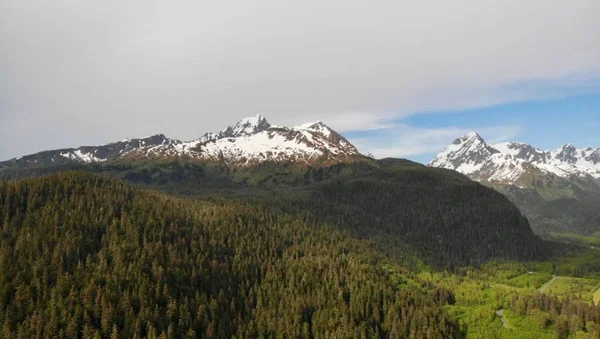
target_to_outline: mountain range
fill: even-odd
[[[136,139],[127,139],[100,146],[84,146],[77,148],[60,149],[41,152],[1,162],[0,168],[27,169],[72,164],[98,163],[113,160],[167,159],[182,158],[199,161],[219,162],[231,167],[239,167],[255,165],[265,161],[281,163],[291,162],[309,164],[317,164],[334,163],[360,155],[357,149],[342,136],[321,122],[308,123],[299,126],[289,127],[271,125],[262,115],[245,118],[217,133],[208,133],[193,141],[183,141],[169,138],[162,134]]]
[[[508,196],[529,218],[533,228],[538,234],[549,235],[555,232],[572,232],[584,235],[591,235],[600,230],[600,155],[600,148],[577,148],[569,143],[551,151],[545,151],[528,144],[520,142],[508,142],[489,145],[479,134],[473,132],[457,139],[434,158],[428,166],[456,170],[472,179],[493,187]]]
[[[506,197],[453,171],[427,167],[407,160],[397,159],[376,159],[363,155],[345,138],[321,122],[310,123],[292,127],[275,126],[259,115],[243,119],[217,133],[208,133],[195,140],[185,142],[160,135],[137,139],[127,139],[103,145],[45,151],[0,163],[0,181],[12,181],[62,172],[81,171],[119,179],[149,189],[219,201],[244,199],[263,204],[265,209],[277,209],[295,215],[312,218],[351,232],[357,236],[381,239],[395,248],[408,245],[436,265],[447,267],[481,263],[493,258],[529,259],[543,257],[547,248],[533,233],[527,221]],[[458,196],[464,200],[456,202]]]
[[[241,185],[253,184],[262,185],[269,183],[277,186],[283,183],[296,185],[329,179],[353,173],[370,172],[386,164],[361,153],[344,137],[320,121],[291,127],[272,125],[261,115],[245,118],[217,133],[207,133],[192,141],[182,141],[159,134],[143,138],[127,139],[100,146],[88,146],[45,151],[0,162],[0,179],[16,179],[67,170],[91,170],[103,173],[109,172],[131,182],[149,185],[175,185],[174,191],[181,192],[183,183],[192,192],[209,188],[237,188]],[[577,148],[572,145],[565,145],[553,151],[544,151],[522,142],[488,144],[478,133],[470,133],[457,139],[433,159],[429,166],[455,170],[506,195],[528,218],[534,231],[542,236],[549,237],[556,232],[590,235],[600,230],[600,154],[600,148]]]

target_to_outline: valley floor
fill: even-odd
[[[600,276],[582,278],[554,275],[552,262],[521,264],[514,263],[490,264],[480,269],[465,269],[457,274],[423,273],[419,276],[423,280],[452,289],[456,299],[455,304],[446,306],[447,311],[458,322],[467,338],[592,338],[599,333],[595,324],[585,324],[585,316],[571,314],[569,309],[588,309],[594,312],[598,309],[594,307],[600,299]],[[535,301],[541,298],[557,305],[558,311],[539,307]],[[570,334],[562,332],[566,322],[569,328]]]

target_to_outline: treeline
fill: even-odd
[[[54,337],[77,338],[188,338],[273,337],[452,338],[461,336],[443,308],[455,298],[449,290],[418,287],[403,280],[411,273],[396,265],[370,239],[358,239],[346,231],[324,225],[310,224],[299,218],[242,201],[216,204],[171,197],[134,188],[117,181],[84,173],[70,172],[17,182],[0,183],[0,335],[5,338],[35,338]]]

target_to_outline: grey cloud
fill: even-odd
[[[600,44],[596,43],[600,32],[600,4],[597,0],[463,1],[283,1],[267,0],[254,2],[230,1],[79,1],[3,0],[0,6],[0,159],[44,149],[102,143],[129,137],[158,133],[189,140],[209,131],[218,130],[242,117],[262,113],[274,124],[293,124],[320,119],[342,130],[379,128],[390,119],[432,109],[467,107],[527,98],[518,89],[507,92],[507,86],[532,81],[551,82],[600,74]]]

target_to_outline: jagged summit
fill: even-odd
[[[461,137],[457,138],[453,143],[455,145],[472,145],[485,144],[485,141],[478,133],[474,132],[470,132]]]
[[[577,162],[578,158],[578,151],[576,147],[574,145],[570,144],[566,144],[552,152],[551,153],[553,158],[563,162],[570,163],[572,164]]]
[[[479,134],[473,132],[455,140],[433,159],[429,166],[452,169],[467,175],[474,180],[512,184],[517,182],[532,171],[539,171],[564,178],[575,177],[600,179],[600,149],[588,148],[578,149],[571,144],[567,144],[553,151],[544,151],[522,142],[508,142],[488,145]]]
[[[299,129],[312,129],[316,130],[325,128],[329,128],[322,122],[320,121],[316,121],[314,122],[306,123],[296,126],[295,126],[292,128]]]
[[[268,129],[272,125],[261,115],[260,114],[250,117],[243,118],[233,126],[228,127],[219,133],[221,137],[232,137],[249,136]]]
[[[471,132],[457,139],[447,147],[428,165],[432,167],[441,167],[454,169],[460,172],[473,172],[481,169],[488,159],[499,151],[489,146],[477,132]]]
[[[467,140],[474,140],[483,141],[483,138],[476,132],[469,132],[460,139]]]
[[[127,139],[100,146],[86,146],[75,149],[63,149],[38,153],[0,163],[0,168],[7,167],[19,168],[42,167],[72,163],[102,162],[115,159],[136,159],[181,158],[204,161],[223,162],[231,166],[246,166],[266,161],[283,162],[297,162],[309,164],[317,163],[338,162],[351,157],[360,155],[357,149],[342,136],[320,121],[293,127],[273,126],[261,114],[241,119],[241,120],[217,133],[208,133],[197,139],[185,142],[159,134],[139,139]]]

